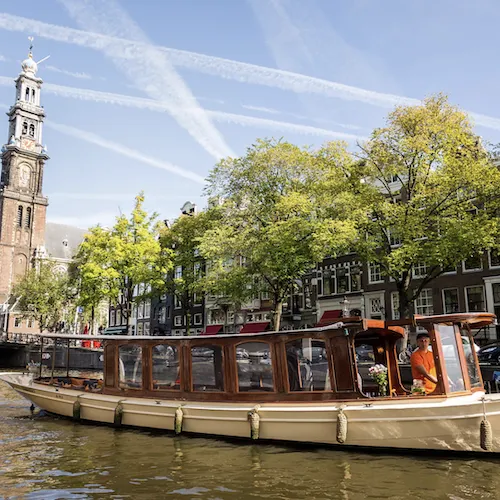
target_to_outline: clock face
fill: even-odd
[[[34,140],[26,138],[23,138],[21,142],[21,146],[26,149],[30,151],[33,151],[34,149],[36,144]]]

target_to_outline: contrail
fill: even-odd
[[[422,102],[418,99],[373,91],[296,73],[232,60],[188,51],[156,46],[155,48],[168,56],[169,60],[173,65],[196,70],[200,72],[243,83],[261,85],[299,93],[307,93],[348,100],[358,101],[385,108],[391,108],[397,105],[416,105]],[[140,56],[149,47],[149,44],[130,41],[126,39],[103,35],[42,22],[32,19],[0,13],[0,28],[10,31],[30,33],[36,36],[60,42],[72,44],[96,50],[102,50],[109,46],[116,48],[116,57],[126,60],[133,60]],[[467,112],[477,125],[500,131],[500,119],[472,112]]]
[[[90,0],[83,2],[79,0],[59,0],[74,20],[85,29],[98,33],[109,33],[130,39],[141,44],[141,50],[130,53],[127,59],[119,57],[122,50],[121,44],[108,44],[100,49],[112,62],[138,88],[142,89],[151,98],[170,106],[169,112],[180,125],[210,154],[218,160],[223,157],[235,155],[198,103],[188,87],[169,61],[167,56],[163,51],[152,45],[146,35],[122,8],[113,0],[105,2]]]
[[[159,159],[146,155],[138,151],[121,144],[104,139],[96,134],[63,124],[56,123],[46,120],[45,125],[59,132],[85,141],[117,153],[124,156],[137,160],[154,167],[169,171],[175,174],[186,178],[201,184],[205,184],[205,179],[200,175]]]
[[[353,142],[357,140],[365,140],[367,137],[315,127],[280,121],[212,110],[205,110],[206,114],[215,121],[225,123],[234,123],[245,126],[259,127],[286,132],[315,136],[335,138]],[[173,107],[162,102],[146,98],[134,97],[126,95],[45,83],[44,92],[51,93],[63,97],[69,97],[88,101],[105,103],[160,112],[171,112]],[[0,85],[12,86],[13,79],[0,75]]]
[[[121,155],[134,159],[154,167],[169,171],[179,176],[183,177],[201,184],[205,184],[205,178],[191,171],[156,158],[146,155],[138,151],[121,144],[104,139],[98,135],[75,127],[46,120],[44,125],[59,132],[85,141],[117,153]],[[3,103],[0,103],[0,109],[10,109],[10,107]]]

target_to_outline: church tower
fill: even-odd
[[[2,168],[0,182],[0,304],[5,302],[11,292],[13,283],[27,272],[32,264],[36,248],[44,245],[47,199],[42,193],[42,188],[44,164],[49,158],[42,144],[42,126],[45,115],[43,108],[40,104],[42,80],[36,76],[38,66],[33,59],[31,46],[28,58],[22,62],[22,69],[15,81],[16,89],[16,100],[7,113],[9,120],[8,142],[1,149]]]

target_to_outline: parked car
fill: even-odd
[[[500,365],[500,341],[485,346],[480,349],[477,354],[478,356],[479,362],[492,364],[496,365]]]

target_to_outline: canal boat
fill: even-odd
[[[311,443],[350,447],[471,452],[487,454],[500,452],[500,394],[486,394],[473,341],[472,330],[496,323],[495,315],[487,313],[466,313],[412,318],[411,323],[419,330],[428,332],[438,380],[435,390],[426,395],[417,383],[404,385],[397,356],[397,346],[404,336],[405,321],[388,322],[357,317],[339,318],[336,324],[304,330],[227,335],[219,334],[185,337],[147,336],[95,336],[103,345],[103,378],[70,377],[69,366],[66,376],[57,376],[53,370],[49,377],[31,373],[1,373],[0,378],[37,406],[48,412],[78,420],[224,437]],[[74,335],[40,334],[42,345],[78,338]]]

